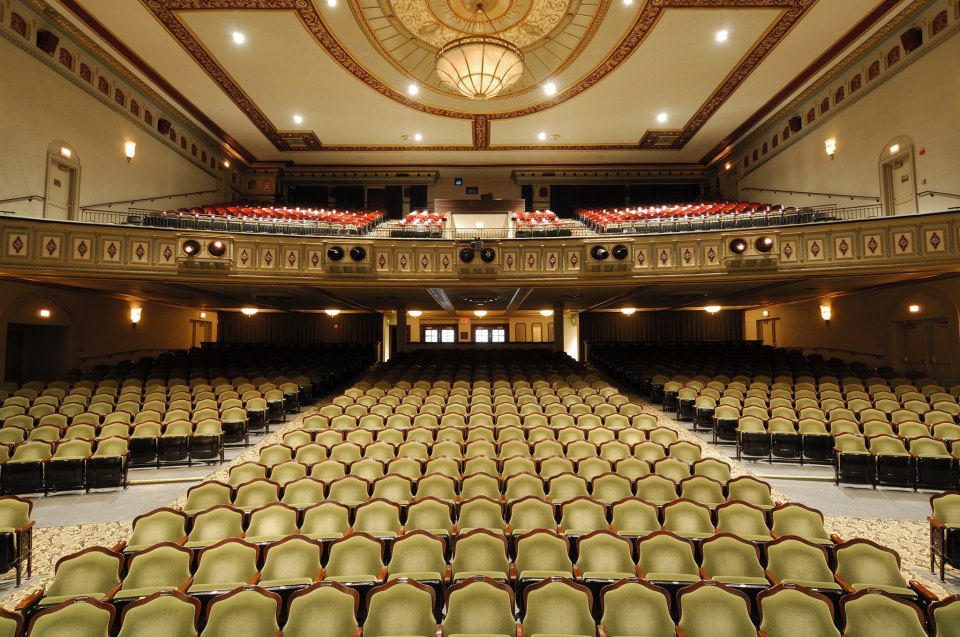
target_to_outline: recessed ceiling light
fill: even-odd
[[[633,4],[633,0],[623,0],[623,4],[628,6]]]
[[[554,95],[556,92],[556,85],[552,82],[548,82],[542,87],[546,95]]]
[[[419,91],[419,88],[417,84],[410,84],[408,87],[407,91],[409,95],[413,96],[418,95]]]
[[[728,40],[729,34],[728,30],[721,30],[716,33],[715,38],[717,42],[724,42]]]
[[[337,0],[327,0],[327,5],[330,7],[336,7],[337,5]]]
[[[40,309],[39,312],[39,316],[42,318],[50,318],[52,312],[48,309]]]
[[[232,38],[235,44],[244,44],[246,39],[245,34],[235,30],[232,34]]]
[[[666,113],[659,113],[657,116],[657,121],[660,123],[666,123],[668,119],[668,114]]]
[[[422,141],[423,138],[421,134],[419,133],[415,133],[414,136],[414,140],[418,142],[421,141]]]
[[[544,132],[540,132],[538,135],[538,139],[541,141],[545,141],[547,138],[547,134]]]
[[[293,115],[293,120],[295,124],[302,124],[304,120],[302,116],[298,114]]]

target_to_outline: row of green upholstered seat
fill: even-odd
[[[353,508],[335,501],[290,504],[276,501],[260,506],[213,505],[205,509],[180,511],[164,508],[137,517],[129,540],[130,550],[139,550],[159,542],[187,543],[192,546],[202,546],[233,537],[262,537],[268,528],[272,537],[301,534],[317,539],[330,540],[357,532],[368,533],[387,540],[418,531],[430,532],[442,537],[455,537],[479,528],[502,536],[517,536],[533,530],[553,531],[572,538],[596,531],[607,530],[628,538],[644,537],[664,529],[699,543],[717,533],[729,533],[760,545],[779,536],[800,536],[821,546],[831,546],[837,538],[827,535],[820,513],[796,504],[781,504],[769,511],[743,501],[731,500],[712,508],[680,498],[660,505],[634,497],[624,498],[608,505],[585,497],[576,498],[559,505],[531,495],[505,504],[481,496],[457,504],[431,497],[415,501],[405,508],[396,503],[378,499],[370,500]]]
[[[334,582],[321,582],[296,592],[285,602],[280,595],[259,587],[241,587],[214,597],[203,615],[201,601],[179,592],[158,593],[128,605],[118,617],[114,606],[94,600],[69,601],[37,615],[31,625],[31,635],[46,637],[69,625],[77,637],[108,637],[114,624],[119,624],[119,637],[151,637],[159,633],[187,637],[234,637],[240,628],[244,637],[383,637],[400,634],[416,637],[467,637],[471,635],[506,637],[538,637],[555,634],[583,637],[625,637],[639,633],[656,637],[713,637],[718,634],[755,635],[790,637],[801,635],[839,637],[838,624],[849,637],[895,634],[907,637],[924,637],[929,633],[944,637],[953,635],[952,626],[960,621],[960,598],[955,597],[930,605],[929,621],[918,607],[880,592],[865,591],[843,597],[837,610],[829,599],[798,587],[779,586],[757,595],[755,624],[752,617],[754,604],[747,596],[718,583],[703,582],[682,589],[677,596],[676,612],[668,591],[645,582],[625,580],[603,588],[595,605],[590,589],[566,580],[546,580],[527,589],[522,620],[517,622],[513,589],[494,581],[479,578],[448,588],[442,623],[438,624],[436,591],[403,578],[369,590],[361,615],[359,593]],[[0,618],[0,635],[17,637],[23,620],[5,610]],[[600,607],[599,617],[590,614],[593,605]]]
[[[206,547],[197,554],[185,547],[165,542],[134,554],[128,558],[98,546],[61,559],[49,587],[30,596],[17,607],[29,614],[79,596],[114,602],[129,602],[163,590],[179,590],[207,598],[239,586],[257,583],[265,588],[281,591],[300,589],[323,580],[367,590],[390,579],[405,578],[431,586],[439,594],[447,585],[480,577],[512,583],[524,599],[521,612],[530,612],[528,592],[544,581],[577,580],[596,593],[612,583],[634,579],[675,589],[708,580],[752,596],[781,583],[806,588],[834,601],[855,591],[879,591],[926,606],[938,598],[914,581],[908,582],[900,572],[898,555],[867,540],[853,540],[838,545],[834,551],[835,565],[831,570],[825,549],[788,535],[763,546],[764,566],[758,546],[726,533],[705,539],[696,553],[691,541],[662,530],[633,542],[603,530],[578,537],[573,556],[568,539],[550,531],[532,531],[516,539],[512,557],[505,539],[483,529],[459,537],[453,544],[448,561],[445,539],[421,531],[393,541],[388,557],[382,540],[357,532],[327,544],[297,535],[260,544],[231,538]],[[588,604],[588,613],[599,610]]]
[[[60,442],[36,441],[20,443],[14,447],[12,455],[0,465],[0,484],[4,493],[32,493],[67,490],[126,487],[129,449],[129,439],[113,436],[95,441],[80,439],[73,439]]]

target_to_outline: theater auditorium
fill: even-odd
[[[0,637],[640,637],[960,636],[960,126],[960,0],[0,0]]]

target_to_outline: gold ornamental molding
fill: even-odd
[[[304,132],[302,143],[289,143],[297,134],[290,131],[281,134],[253,101],[206,50],[177,16],[181,12],[196,10],[287,10],[295,12],[303,25],[316,41],[339,65],[382,95],[420,112],[448,118],[477,120],[476,113],[423,104],[392,88],[371,73],[352,56],[328,28],[311,0],[141,0],[156,18],[262,133],[281,151],[332,150],[460,150],[461,147],[433,147],[325,146],[317,139],[307,140],[312,133]],[[649,130],[638,143],[614,145],[586,145],[564,148],[564,150],[677,150],[683,148],[818,0],[650,0],[642,8],[629,32],[599,65],[570,87],[550,99],[518,109],[483,114],[487,120],[518,118],[547,110],[583,93],[614,71],[633,54],[655,27],[663,13],[670,9],[697,8],[769,8],[782,10],[779,18],[680,131]],[[517,150],[547,148],[536,146],[492,146],[474,143],[473,149]],[[489,136],[478,135],[475,127],[475,141],[488,141]]]

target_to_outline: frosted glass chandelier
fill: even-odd
[[[471,99],[481,100],[492,98],[518,81],[523,72],[523,55],[519,48],[507,40],[497,37],[491,21],[483,7],[483,2],[477,2],[475,11],[468,27],[468,35],[452,40],[442,47],[437,54],[435,68],[440,79]]]

